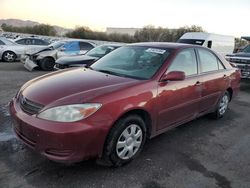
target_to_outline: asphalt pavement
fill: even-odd
[[[238,96],[231,102],[229,110],[223,119],[215,120],[210,119],[209,116],[205,116],[167,132],[147,142],[142,152],[138,158],[131,163],[119,168],[104,167],[96,164],[94,159],[75,164],[69,165],[61,164],[50,161],[26,147],[16,138],[12,130],[11,123],[11,118],[7,109],[7,104],[25,82],[35,77],[48,73],[43,71],[28,72],[21,63],[0,63],[0,187],[6,188],[11,187],[22,187],[26,188],[33,187],[88,187],[127,188],[131,187],[140,188],[211,188],[250,188],[250,182],[250,81],[242,80],[241,91]]]

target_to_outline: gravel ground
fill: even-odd
[[[162,188],[166,187],[187,188],[213,187],[226,188],[250,188],[250,118],[249,114],[250,108],[250,81],[242,81],[241,91],[238,97],[234,99],[230,105],[230,109],[223,119],[217,120],[212,120],[206,116],[193,121],[161,135],[147,142],[143,151],[139,157],[131,163],[121,168],[113,168],[100,166],[96,164],[94,160],[85,161],[74,165],[65,165],[52,162],[30,150],[14,137],[11,127],[11,120],[6,107],[7,104],[21,86],[23,84],[30,79],[46,73],[42,71],[29,72],[24,69],[22,63],[0,63],[0,175],[0,187],[23,187],[27,188],[32,187],[105,187],[115,187]]]

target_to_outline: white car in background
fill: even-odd
[[[24,54],[27,49],[27,46],[20,45],[5,38],[4,37],[0,37],[0,60],[8,62],[13,62],[20,59],[21,55]]]

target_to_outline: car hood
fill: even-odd
[[[64,65],[79,64],[83,64],[94,61],[98,59],[97,57],[94,57],[86,55],[78,55],[76,56],[70,56],[72,57],[68,56],[62,57],[57,60],[56,63]]]
[[[131,86],[141,82],[140,80],[131,79],[131,78],[120,77],[103,73],[88,69],[82,68],[77,68],[64,71],[59,71],[42,76],[32,80],[28,82],[21,88],[20,93],[26,98],[36,103],[42,104],[47,108],[60,105],[82,103],[87,102],[91,102],[91,100],[99,96],[113,92],[117,90]]]
[[[233,57],[250,57],[250,53],[238,52],[240,53],[230,54],[226,56]]]
[[[32,57],[32,55],[39,56],[43,57],[50,56],[54,57],[57,53],[59,51],[52,49],[45,49],[43,50],[42,50],[38,52],[31,55]]]
[[[47,46],[38,46],[30,48],[26,51],[27,56],[28,55],[34,55],[41,52],[46,51],[53,51],[53,49]]]

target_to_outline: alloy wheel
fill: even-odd
[[[15,60],[15,54],[12,52],[6,52],[4,55],[4,60],[8,62],[11,62]]]
[[[137,152],[142,144],[143,136],[142,130],[140,126],[136,124],[131,124],[122,132],[118,139],[116,146],[116,152],[118,157],[124,160],[126,160],[132,158]]]
[[[219,114],[222,115],[225,113],[228,107],[229,102],[229,98],[228,95],[225,94],[222,98],[219,105]]]

